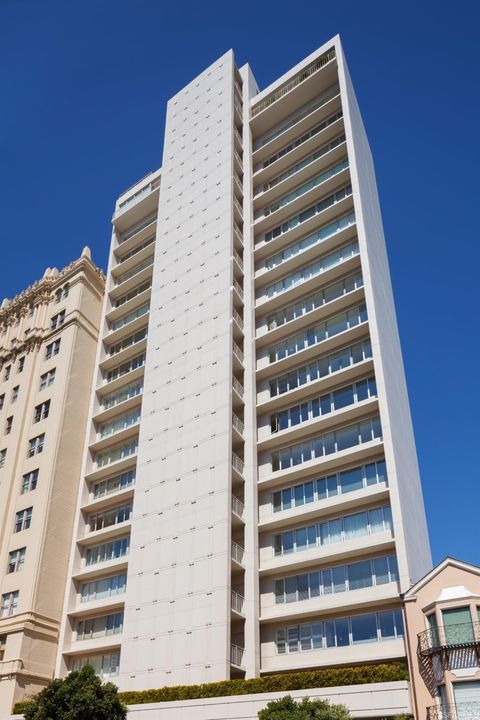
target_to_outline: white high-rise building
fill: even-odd
[[[57,667],[59,675],[88,662],[124,690],[197,683],[305,668],[383,662],[405,657],[400,594],[431,568],[428,536],[372,159],[339,38],[335,37],[260,93],[249,66],[237,69],[233,52],[227,52],[168,102],[162,167],[119,197],[116,205],[91,417]]]

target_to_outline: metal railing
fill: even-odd
[[[236,323],[243,332],[244,326],[244,322],[242,318],[238,312],[234,307],[233,310],[233,317]]]
[[[235,591],[233,589],[231,592],[231,605],[232,609],[239,613],[243,613],[244,597]]]
[[[456,705],[450,704],[444,704],[427,707],[427,720],[478,720],[480,717],[480,702],[471,701],[473,702],[467,702],[457,703]]]
[[[239,667],[243,667],[243,660],[244,648],[234,644],[231,644],[231,663]]]
[[[243,218],[243,210],[242,206],[234,194],[233,199],[234,205],[242,218]]]
[[[231,545],[231,549],[232,559],[241,564],[242,564],[243,560],[244,548],[234,541],[232,541]]]
[[[237,225],[235,223],[234,228],[234,233],[240,242],[243,248],[243,236],[241,231]]]
[[[242,118],[243,112],[241,104],[235,100],[234,101],[234,107],[235,109],[238,113],[240,117],[241,118]]]
[[[240,382],[239,382],[235,376],[233,376],[232,381],[232,385],[235,390],[239,396],[243,398],[244,394],[244,389]]]
[[[232,416],[232,424],[235,429],[239,432],[239,434],[243,436],[244,430],[244,424],[237,415],[233,413]]]
[[[278,100],[300,84],[328,63],[335,58],[335,49],[333,47],[294,78],[281,88],[251,109],[251,119],[257,115]]]
[[[242,364],[244,360],[244,354],[242,350],[240,348],[234,340],[233,343],[233,353]]]
[[[243,162],[241,157],[239,153],[235,148],[234,151],[234,155],[238,162],[239,162],[241,168],[242,166],[243,168]]]
[[[243,300],[244,296],[244,293],[243,289],[239,283],[234,277],[233,279],[233,286],[239,295],[242,300]]]
[[[232,453],[232,466],[243,478],[244,468],[244,462],[235,454],[237,453]]]
[[[236,127],[234,129],[235,136],[241,145],[242,145],[242,137],[240,133]]]
[[[121,235],[118,242],[118,246],[124,243],[145,228],[157,221],[157,213],[154,214],[145,219],[144,221],[134,226]]]
[[[232,496],[232,510],[239,518],[243,518],[244,508],[244,503],[234,496]]]
[[[418,650],[421,655],[427,655],[445,649],[459,647],[472,646],[476,644],[480,644],[480,622],[468,622],[443,626],[433,627],[418,634]]]
[[[239,177],[237,176],[239,175],[234,174],[233,178],[236,185],[242,196],[243,194],[243,186]]]
[[[234,247],[233,252],[233,256],[235,259],[241,270],[243,271],[243,261],[240,255],[236,249]]]

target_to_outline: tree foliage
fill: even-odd
[[[102,684],[101,680],[96,676],[92,667],[86,666],[79,671],[72,672],[64,679],[55,679],[28,704],[24,716],[25,720],[125,720],[127,716],[127,710],[118,697],[117,687],[111,683]]]
[[[258,716],[259,720],[350,720],[351,716],[348,710],[344,705],[332,704],[327,700],[303,698],[301,702],[296,702],[291,696],[287,695],[285,697],[269,702],[266,707],[259,712]]]

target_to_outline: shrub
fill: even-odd
[[[17,703],[14,707],[14,713],[23,713],[25,720],[125,720],[127,716],[127,709],[119,699],[117,687],[111,683],[103,684],[90,666],[86,666],[78,672],[72,672],[63,680],[55,679],[31,701],[26,703]]]
[[[283,698],[269,702],[266,707],[258,713],[258,720],[351,720],[351,716],[348,710],[344,705],[332,704],[327,700],[320,699],[312,700],[308,698],[303,698],[301,702],[296,702],[290,695]]]
[[[408,680],[408,671],[405,663],[391,663],[389,664],[367,665],[353,667],[331,668],[324,668],[316,670],[266,676],[246,680],[242,679],[224,681],[199,685],[177,686],[169,686],[151,690],[122,692],[120,696],[121,700],[128,705],[159,702],[250,694],[272,692],[288,692],[293,690],[384,682]]]

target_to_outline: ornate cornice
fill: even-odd
[[[105,278],[103,271],[94,264],[89,256],[89,250],[85,249],[82,256],[69,264],[60,271],[48,268],[45,272],[44,277],[29,286],[11,300],[5,299],[0,308],[0,326],[12,325],[18,315],[26,315],[31,305],[36,305],[51,302],[52,294],[58,285],[62,284],[70,276],[82,271],[86,273],[89,272],[95,276],[99,283],[103,285]]]

